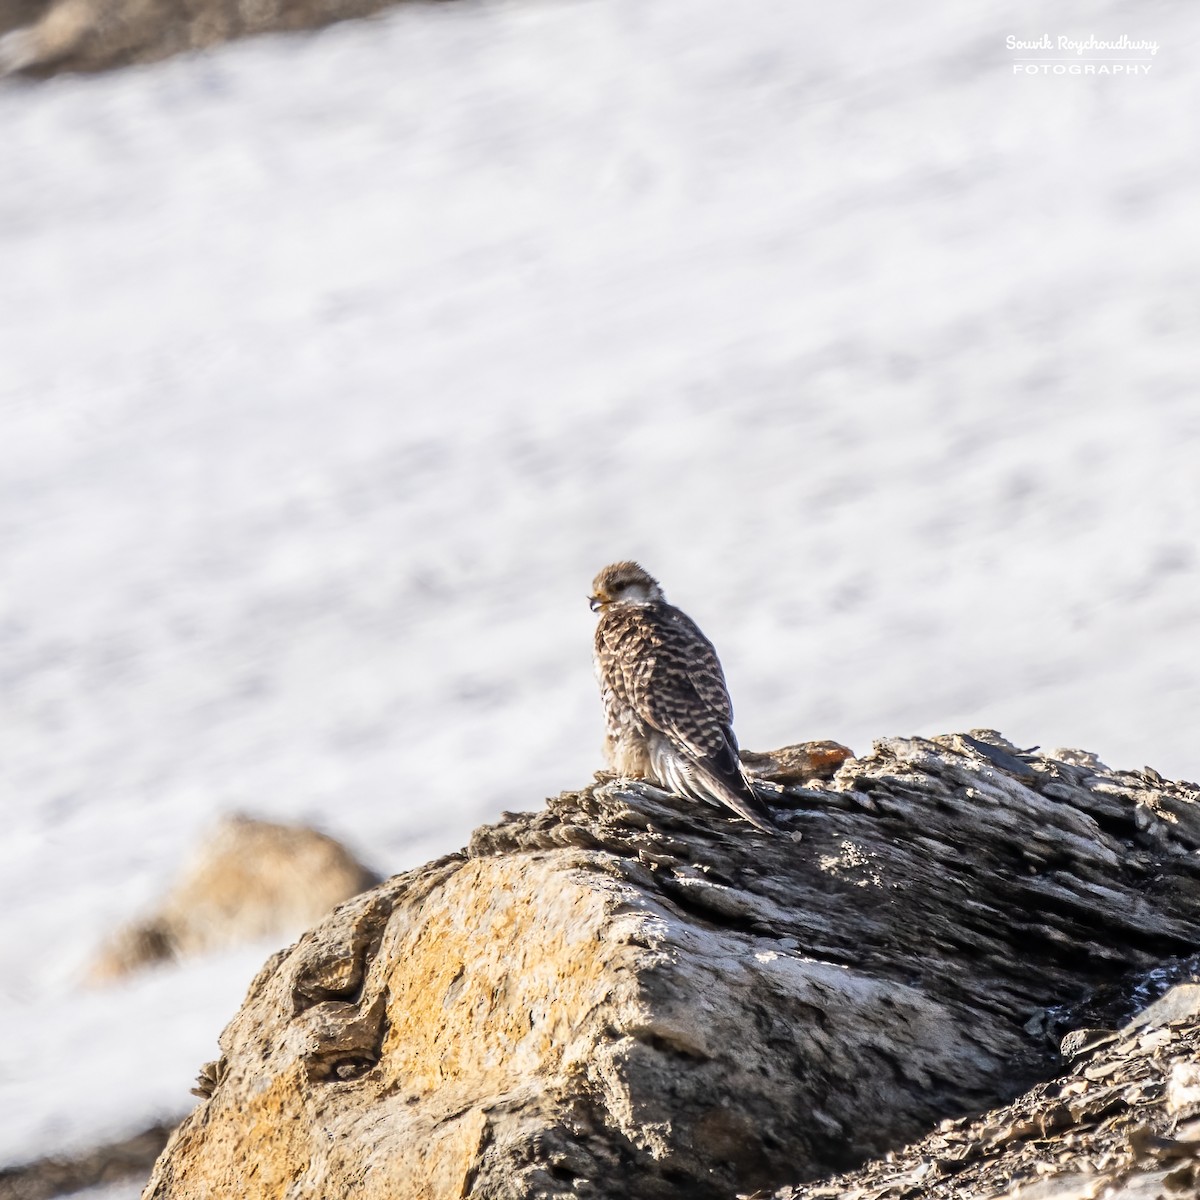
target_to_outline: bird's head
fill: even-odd
[[[628,561],[608,565],[598,573],[593,582],[590,606],[593,611],[605,611],[609,605],[639,605],[662,601],[664,597],[658,582],[637,563]]]

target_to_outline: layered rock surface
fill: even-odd
[[[880,742],[868,758],[843,762],[826,748],[756,758],[755,767],[788,780],[771,797],[781,825],[803,838],[765,836],[726,814],[638,788],[605,781],[479,831],[467,850],[388,881],[350,901],[263,968],[202,1078],[203,1101],[172,1138],[145,1192],[155,1199],[231,1195],[246,1197],[727,1197],[842,1171],[922,1135],[941,1121],[1002,1104],[1059,1069],[1058,1042],[1084,998],[1200,945],[1200,821],[1196,789],[1147,773],[1112,772],[1087,755],[1022,753],[992,733]]]

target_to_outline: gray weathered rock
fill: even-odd
[[[1066,1009],[1092,991],[1200,945],[1200,873],[1194,787],[1022,752],[990,732],[934,739],[888,739],[829,778],[794,781],[770,794],[781,823],[803,839],[766,838],[739,820],[676,799],[603,782],[477,832],[468,850],[388,881],[349,902],[264,967],[201,1081],[206,1098],[172,1138],[145,1194],[158,1199],[227,1195],[257,1197],[725,1197],[841,1171],[923,1134],[942,1120],[1000,1105],[1057,1070]]]
[[[202,49],[237,38],[273,31],[311,29],[340,20],[365,16],[390,6],[395,0],[187,0],[26,0],[0,0],[0,75],[21,70],[42,76],[60,71],[94,71],[159,59],[181,52]]]
[[[1095,1200],[1099,1197],[1145,1200],[1200,1196],[1200,1017],[1194,984],[1181,984],[1090,1052],[1081,1051],[1068,1075],[1039,1085],[1013,1103],[971,1120],[948,1121],[920,1142],[850,1174],[805,1186],[784,1188],[775,1194],[776,1200],[890,1200],[906,1197],[947,1200],[975,1197],[1000,1200]]]

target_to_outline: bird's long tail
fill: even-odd
[[[782,834],[766,805],[758,798],[737,757],[736,745],[730,737],[722,755],[703,758],[682,754],[667,737],[652,739],[650,747],[651,766],[656,779],[676,794],[693,797],[703,802],[727,808],[764,832]]]
[[[728,779],[700,766],[695,773],[693,784],[696,789],[708,793],[711,798],[731,810],[757,828],[765,832],[780,835],[784,832],[775,824],[772,814],[766,805],[754,792],[750,781],[739,772],[736,779]]]

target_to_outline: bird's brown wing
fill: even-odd
[[[606,615],[598,625],[596,643],[598,672],[605,695],[606,712],[612,699],[636,715],[647,726],[662,733],[708,784],[698,783],[697,794],[716,799],[764,831],[778,832],[771,813],[757,796],[741,765],[732,725],[733,713],[723,673],[714,647],[686,615],[672,606],[662,604],[621,608]]]
[[[637,640],[636,653],[622,655],[624,682],[629,703],[647,724],[663,733],[697,761],[719,764],[721,768],[736,770],[737,754],[732,728],[733,714],[721,665],[714,648],[692,620],[673,606],[662,604],[630,609],[633,628],[629,631]]]
[[[691,758],[698,777],[690,791],[717,800],[764,832],[779,833],[774,817],[757,794],[739,759],[738,746],[732,727],[733,713],[723,673],[714,647],[686,615],[669,605],[651,606],[649,610],[659,648],[648,671],[649,687],[636,689],[640,710],[645,720],[666,735],[676,748]]]

